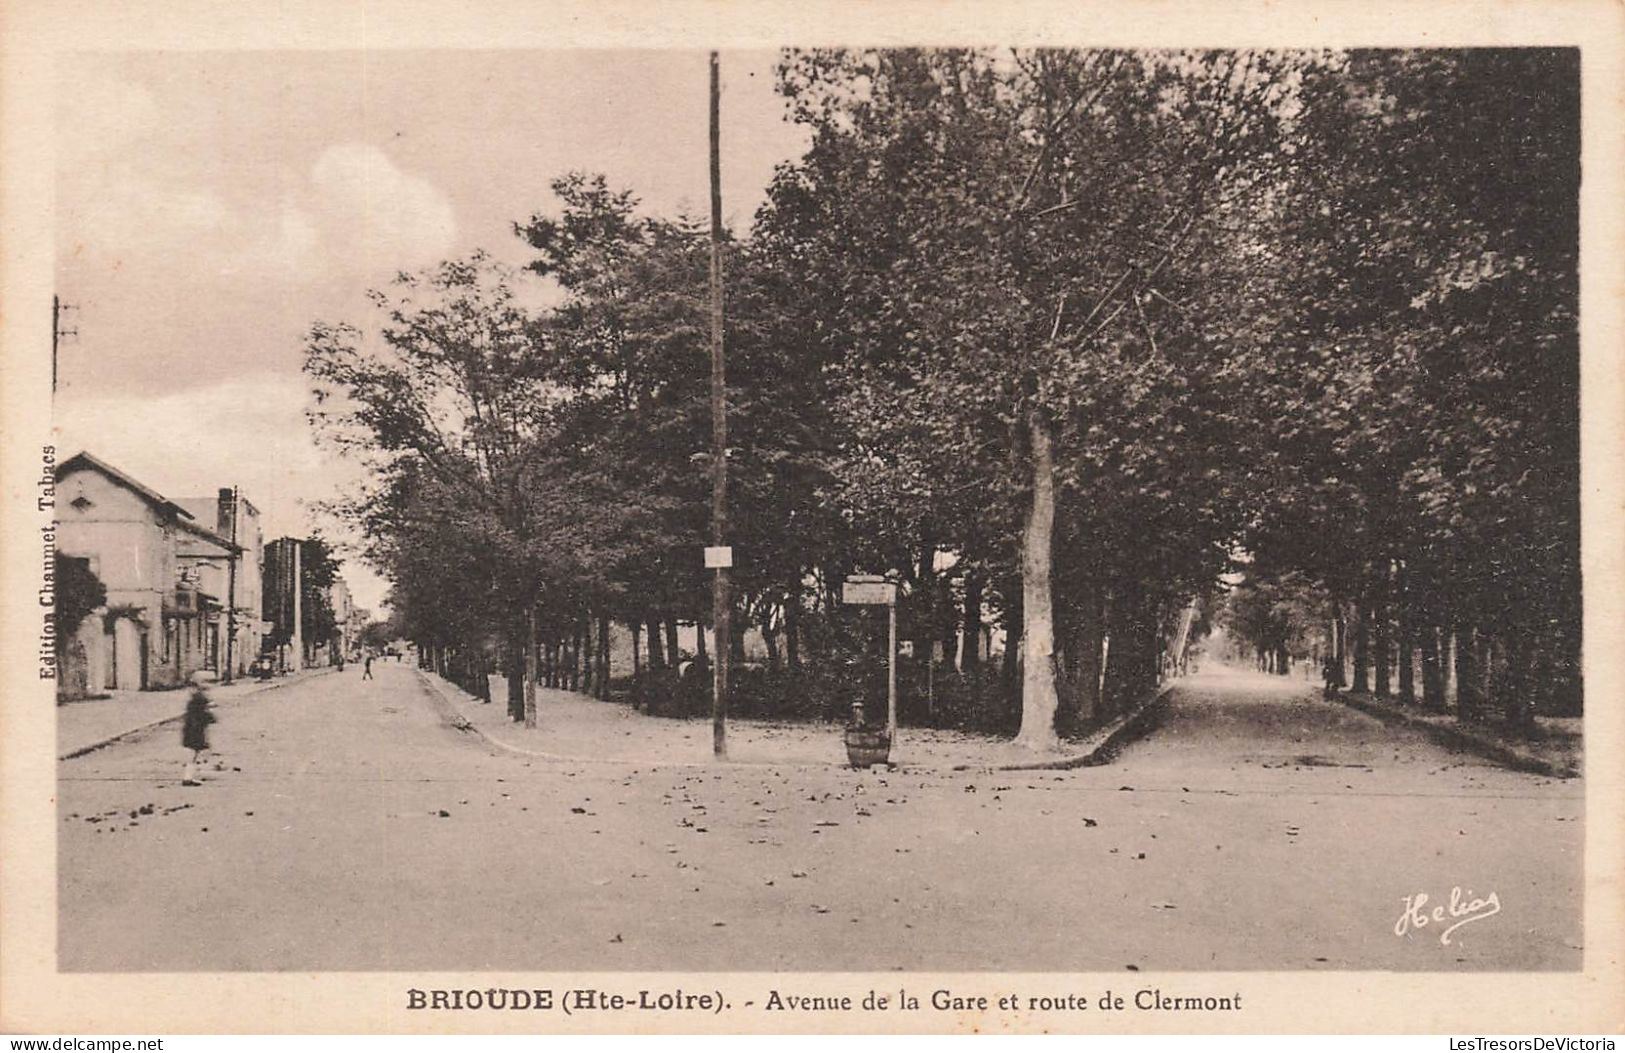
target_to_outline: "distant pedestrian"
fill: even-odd
[[[362,680],[368,680],[373,679],[372,668],[373,656],[369,653],[364,660],[364,670]]]
[[[207,727],[217,719],[210,711],[211,703],[201,684],[196,684],[189,700],[183,721],[182,746],[192,752],[185,765],[182,786],[199,786],[198,767],[201,754],[209,749]]]

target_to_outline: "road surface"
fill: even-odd
[[[415,671],[377,662],[370,682],[355,668],[223,707],[211,732],[217,755],[203,787],[182,788],[178,729],[118,744],[59,765],[59,967],[65,971],[891,970],[1018,971],[1335,969],[1428,970],[1576,969],[1581,964],[1582,785],[1498,769],[1314,696],[1303,685],[1255,675],[1194,676],[1176,689],[1163,725],[1108,766],[1067,772],[860,773],[833,767],[693,767],[551,762],[499,752],[443,723]],[[1407,896],[1447,905],[1453,887],[1499,908],[1439,940],[1452,918],[1395,935]]]

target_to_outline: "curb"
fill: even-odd
[[[1083,752],[1049,760],[999,765],[958,764],[944,768],[919,764],[889,764],[891,770],[912,771],[994,771],[1061,770],[1106,764],[1128,743],[1152,730],[1161,714],[1165,699],[1175,685],[1172,680],[1158,689],[1150,698],[1085,739]],[[475,725],[455,708],[457,700],[447,692],[461,690],[421,669],[416,669],[442,719],[455,730],[475,735],[494,748],[519,755],[563,763],[622,763],[611,758],[582,758],[527,749],[504,742]],[[845,766],[789,762],[725,761],[721,764],[739,767],[779,768],[820,768]],[[715,761],[666,761],[656,763],[660,767],[716,767]]]
[[[1057,759],[993,766],[992,771],[1064,770],[1103,765],[1111,762],[1123,747],[1153,730],[1161,717],[1166,699],[1175,686],[1175,681],[1169,681],[1157,689],[1151,696],[1134,708],[1089,735],[1078,744],[1080,751]],[[976,765],[956,765],[952,770],[958,771],[978,769]]]
[[[634,762],[613,758],[570,756],[525,748],[505,742],[475,725],[455,708],[458,699],[448,692],[455,691],[472,700],[465,692],[439,677],[417,668],[418,674],[430,692],[435,707],[444,721],[455,730],[474,735],[493,748],[521,756],[566,764],[585,764],[602,763],[621,764]],[[674,768],[714,768],[720,766],[743,768],[825,768],[833,765],[788,762],[667,760],[663,761],[635,762],[647,767]],[[903,765],[890,765],[894,770],[903,769]]]
[[[74,759],[152,730],[181,721],[185,715],[184,711],[121,732],[60,755],[56,758],[59,762]],[[271,683],[251,691],[244,692],[223,701],[219,705],[230,705],[249,698],[337,671],[335,667],[326,667],[307,676],[302,676],[297,679]]]
[[[1476,754],[1511,769],[1554,778],[1568,779],[1579,778],[1583,775],[1579,768],[1550,761],[1459,726],[1439,724],[1367,697],[1344,691],[1336,691],[1328,697],[1385,722],[1398,724],[1421,731],[1441,744]]]
[[[437,675],[431,674],[420,668],[414,667],[414,671],[430,693],[434,706],[443,720],[453,729],[476,736],[491,747],[523,756],[568,763],[588,763],[588,759],[571,757],[523,748],[501,741],[474,724],[456,709],[457,699],[448,692],[457,691],[469,699],[473,697]]]

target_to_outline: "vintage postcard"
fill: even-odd
[[[1605,1034],[1625,1027],[1621,750],[1621,95],[1625,10],[1613,2],[1446,4],[346,5],[15,3],[3,20],[4,688],[0,1026],[9,1032],[1396,1032]]]

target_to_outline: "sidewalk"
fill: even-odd
[[[138,732],[178,720],[183,716],[192,689],[188,687],[162,691],[113,691],[109,697],[68,702],[57,706],[57,756],[60,761],[87,753]],[[335,667],[320,667],[266,681],[240,679],[232,684],[206,683],[205,689],[213,703],[225,704],[335,671]]]
[[[418,670],[448,723],[479,735],[499,748],[539,758],[575,762],[600,761],[654,765],[712,764],[712,729],[709,719],[674,719],[646,716],[621,703],[599,701],[582,694],[547,688],[537,688],[538,727],[529,730],[507,718],[505,680],[492,677],[492,703],[486,705],[437,675]],[[894,767],[942,770],[1013,770],[1070,768],[1102,763],[1130,736],[1143,730],[1158,698],[1078,742],[1063,743],[1061,751],[1045,755],[1018,748],[1005,738],[949,730],[900,727],[891,757]],[[728,762],[741,765],[846,766],[843,724],[730,719],[727,726]]]
[[[1434,712],[1365,694],[1339,690],[1335,696],[1337,700],[1386,722],[1417,728],[1445,745],[1475,753],[1510,768],[1556,778],[1579,778],[1582,773],[1583,756],[1582,719],[1537,717],[1538,738],[1525,738],[1506,734],[1493,724],[1464,724],[1452,714]]]

